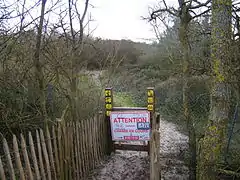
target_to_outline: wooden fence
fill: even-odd
[[[0,179],[5,180],[9,179],[13,180],[17,179],[24,180],[38,180],[65,179],[63,180],[72,179],[84,179],[88,174],[102,159],[106,155],[107,149],[107,132],[105,119],[101,117],[95,117],[95,118],[75,123],[65,123],[63,122],[51,127],[45,131],[41,129],[36,130],[36,132],[29,132],[27,136],[21,134],[20,137],[13,135],[12,141],[8,141],[3,137],[3,154],[0,158]]]

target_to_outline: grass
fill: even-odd
[[[136,105],[133,100],[131,96],[127,93],[123,92],[114,92],[113,103],[114,101],[114,106],[123,107],[135,107]]]

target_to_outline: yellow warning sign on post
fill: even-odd
[[[108,111],[106,111],[106,116],[110,116],[111,111],[106,110]]]
[[[154,112],[155,110],[155,97],[154,88],[148,88],[147,91],[147,97],[148,95],[147,100],[147,104],[148,102],[147,107],[148,111]]]
[[[105,89],[105,95],[106,97],[110,97],[111,95],[111,89],[107,89],[109,88]]]
[[[153,97],[154,96],[154,92],[153,89],[148,89],[148,95],[149,97]]]
[[[104,112],[106,112],[106,116],[110,116],[110,114],[112,110],[112,105],[113,99],[112,92],[112,88],[106,88],[105,91],[105,107],[106,111]]]
[[[107,110],[111,110],[112,108],[112,104],[106,104],[106,108]]]
[[[153,111],[153,108],[154,106],[150,104],[147,106],[148,111]]]
[[[148,97],[148,103],[150,104],[154,103],[154,101],[153,97]]]
[[[105,103],[112,103],[112,101],[111,97],[106,97],[105,99]]]

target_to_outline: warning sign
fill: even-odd
[[[110,117],[111,124],[112,140],[117,141],[146,141],[150,140],[150,113],[147,111],[127,111],[121,112],[113,111],[115,112],[111,112]]]

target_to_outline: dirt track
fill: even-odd
[[[149,158],[145,152],[120,151],[118,151],[113,155],[97,169],[89,179],[96,180],[149,180]],[[188,179],[187,176],[188,170],[183,161],[184,157],[184,153],[187,147],[187,142],[188,140],[186,136],[179,132],[174,124],[165,121],[161,121],[161,151],[160,149],[161,157],[161,167],[162,179],[167,180],[183,180]]]

